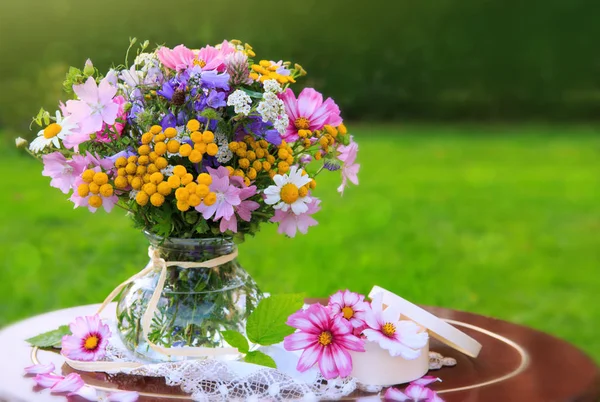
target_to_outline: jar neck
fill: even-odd
[[[164,238],[146,231],[144,233],[149,241],[150,245],[159,252],[160,257],[168,261],[202,262],[224,255],[228,255],[235,251],[237,247],[231,237],[221,237],[194,239],[170,238]]]

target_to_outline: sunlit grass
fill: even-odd
[[[276,227],[270,226],[240,247],[241,261],[266,292],[302,291],[312,296],[325,296],[343,287],[366,293],[374,283],[384,286],[415,302],[472,311],[532,326],[574,342],[600,361],[600,308],[598,265],[600,261],[600,139],[592,128],[578,127],[547,128],[522,126],[484,129],[453,126],[361,126],[355,135],[360,143],[361,186],[348,189],[341,199],[335,191],[340,179],[337,173],[320,176],[317,195],[323,199],[323,209],[316,217],[321,223],[307,234],[290,240],[276,234]],[[146,262],[145,239],[118,210],[110,215],[75,209],[60,191],[48,187],[49,179],[41,176],[41,164],[29,158],[10,156],[0,161],[0,167],[4,173],[0,236],[0,260],[3,266],[0,287],[0,325],[46,310],[101,301],[114,286],[143,267]]]

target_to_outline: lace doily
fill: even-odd
[[[308,401],[341,399],[358,389],[370,392],[379,392],[382,388],[359,383],[353,378],[329,380],[324,379],[316,368],[300,374],[295,368],[299,358],[299,353],[286,351],[279,345],[259,348],[265,353],[271,356],[277,364],[278,370],[243,362],[212,359],[196,360],[184,360],[161,363],[148,363],[133,355],[123,344],[118,335],[112,335],[103,361],[116,362],[129,362],[142,363],[140,367],[110,371],[110,374],[124,374],[164,378],[167,385],[178,386],[195,401],[265,400],[274,401],[299,400]],[[444,357],[438,353],[430,352],[430,369],[438,369],[444,366],[451,366],[457,364],[454,359]],[[116,322],[107,320],[113,334],[118,334]]]

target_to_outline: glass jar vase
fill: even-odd
[[[254,281],[235,259],[212,268],[187,268],[177,265],[168,267],[164,286],[148,332],[148,340],[161,347],[168,348],[190,347],[219,348],[227,346],[221,335],[222,330],[234,330],[245,333],[246,319],[256,306],[262,295]],[[138,356],[152,362],[178,360],[152,350],[143,337],[142,318],[159,281],[160,267],[155,267],[151,272],[135,280],[123,290],[117,308],[117,324],[123,343]],[[237,249],[231,238],[220,237],[200,239],[161,238],[146,231],[150,244],[167,263],[174,261],[200,263],[233,253]]]

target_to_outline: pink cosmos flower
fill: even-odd
[[[127,102],[123,96],[119,95],[113,98],[113,102],[118,105],[117,119],[121,120],[121,122],[115,121],[115,125],[110,126],[105,123],[103,123],[102,129],[96,133],[96,142],[111,142],[116,138],[120,137],[123,131],[125,126],[125,122],[127,118],[127,114],[124,107]]]
[[[377,293],[371,302],[371,310],[366,316],[365,321],[368,327],[363,333],[367,340],[378,343],[381,348],[388,350],[391,356],[400,356],[408,360],[415,359],[420,356],[422,348],[426,345],[428,338],[428,334],[422,328],[412,321],[406,320],[400,320],[400,312],[395,306],[389,306],[383,311],[382,293]]]
[[[222,72],[226,70],[226,67],[224,63],[225,56],[230,52],[229,46],[225,41],[226,45],[225,48],[219,49],[215,47],[208,45],[200,49],[195,56],[196,58],[194,64],[200,66],[203,71],[207,71],[216,70]]]
[[[179,71],[183,70],[193,65],[194,55],[192,50],[183,45],[179,45],[172,49],[172,50],[166,47],[162,47],[157,51],[157,55],[160,62],[166,67],[172,70]]]
[[[42,159],[44,166],[42,173],[42,175],[52,178],[51,179],[50,185],[61,190],[63,193],[67,194],[72,188],[77,177],[79,177],[87,167],[88,163],[84,156],[78,155],[74,155],[71,160],[67,160],[62,153],[57,151],[49,154],[43,155]]]
[[[323,102],[323,96],[318,92],[311,88],[305,88],[299,95],[297,100],[292,90],[288,88],[286,91],[279,95],[284,102],[286,113],[289,119],[289,123],[283,138],[288,142],[292,142],[298,140],[298,130],[302,129],[315,130],[320,130],[327,124],[334,126],[339,126],[342,122],[339,108],[333,100],[329,98]]]
[[[115,122],[120,106],[112,101],[117,91],[116,86],[110,84],[107,78],[102,79],[98,86],[93,77],[89,77],[85,83],[80,85],[74,85],[73,89],[79,100],[71,100],[67,101],[66,108],[69,113],[79,124],[83,134],[88,134],[100,131],[104,123],[112,126]]]
[[[241,177],[233,176],[230,179],[231,183],[236,185],[240,189],[239,196],[241,201],[239,205],[233,207],[235,212],[229,219],[222,218],[220,222],[220,231],[223,233],[229,230],[237,234],[237,221],[236,214],[243,220],[250,223],[252,212],[260,207],[260,204],[254,201],[247,199],[257,194],[257,186],[245,186],[245,185]],[[225,168],[225,173],[229,173]],[[220,174],[224,173],[222,170]]]
[[[105,354],[106,347],[111,334],[109,327],[101,321],[99,315],[93,316],[79,317],[70,325],[70,329],[73,335],[65,335],[62,339],[62,354],[71,359],[83,361],[94,361],[102,358]]]
[[[337,191],[343,194],[344,189],[348,181],[352,182],[353,184],[358,185],[359,183],[357,175],[360,168],[360,164],[355,163],[358,150],[358,145],[352,138],[348,146],[340,145],[337,150],[341,153],[337,158],[344,163],[341,169],[342,175],[342,184],[338,187]]]
[[[365,320],[370,307],[368,303],[364,301],[364,295],[362,295],[347,290],[343,291],[339,291],[330,297],[329,301],[329,305],[334,315],[337,315],[344,319],[349,321],[353,328],[359,328],[365,325]]]
[[[275,209],[275,214],[270,220],[270,222],[279,222],[278,233],[285,234],[290,237],[295,237],[297,231],[303,234],[307,233],[309,227],[315,226],[319,223],[311,216],[320,210],[320,200],[314,197],[310,197],[313,199],[307,204],[308,208],[306,212],[296,215],[291,208],[286,211],[279,209]]]
[[[48,374],[52,373],[55,369],[55,365],[52,363],[48,363],[50,364],[38,364],[30,366],[29,366],[24,369],[27,374]]]
[[[364,341],[352,334],[352,326],[345,320],[332,318],[330,309],[319,304],[313,304],[305,310],[301,310],[291,315],[287,320],[287,324],[300,330],[284,338],[284,348],[289,351],[296,350],[304,350],[297,365],[297,371],[304,372],[318,363],[320,371],[325,379],[332,379],[338,377],[347,377],[352,372],[352,361],[348,350],[364,352]]]
[[[215,222],[222,218],[229,220],[235,213],[234,207],[240,205],[241,201],[240,196],[240,189],[230,183],[227,169],[221,165],[218,169],[208,168],[207,169],[212,178],[212,182],[210,186],[210,191],[216,193],[217,197],[217,201],[212,206],[207,206],[203,203],[199,204],[195,209],[202,214],[205,220],[212,218]]]
[[[430,376],[426,376],[412,382],[403,392],[395,388],[388,388],[385,394],[385,399],[389,400],[407,402],[445,402],[437,394],[436,392],[428,388],[427,385],[437,381],[442,381],[438,378]]]

